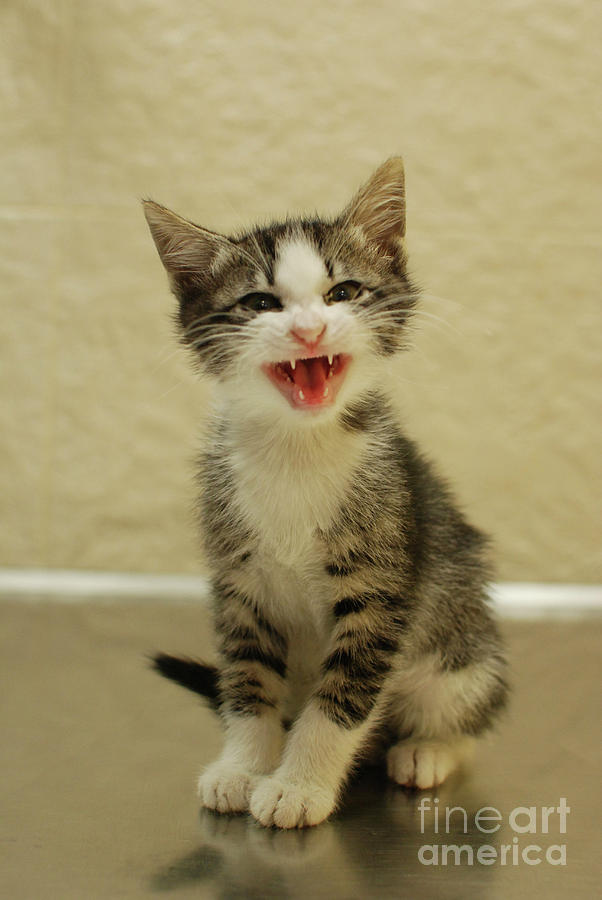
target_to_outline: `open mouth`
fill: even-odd
[[[303,409],[310,408],[320,408],[332,404],[344,379],[351,357],[344,354],[337,354],[330,356],[322,356],[264,364],[262,368],[272,382],[286,398],[293,408]]]

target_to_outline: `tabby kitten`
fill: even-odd
[[[333,811],[353,762],[385,739],[388,775],[401,785],[429,788],[441,783],[468,755],[476,737],[489,728],[507,698],[506,668],[497,630],[485,603],[490,570],[484,536],[466,522],[445,485],[400,430],[387,399],[390,357],[403,349],[417,293],[406,271],[404,174],[400,158],[384,162],[337,219],[294,219],[227,237],[197,226],[150,200],[143,204],[147,221],[177,300],[182,339],[215,384],[216,411],[201,465],[203,533],[212,572],[213,606],[221,660],[218,668],[162,655],[154,661],[161,673],[212,699],[224,721],[226,742],[221,755],[201,776],[198,787],[203,805],[224,813],[248,810],[262,825],[289,828],[319,824]]]

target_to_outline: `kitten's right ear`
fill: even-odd
[[[348,224],[360,227],[368,239],[386,253],[397,252],[405,233],[405,185],[403,161],[400,157],[391,157],[380,166],[358,192],[343,214],[343,221]]]
[[[144,200],[143,207],[145,216],[160,257],[170,277],[177,280],[179,276],[190,275],[208,270],[221,249],[232,246],[227,237],[210,231],[182,218],[168,209],[150,200]]]

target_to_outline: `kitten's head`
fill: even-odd
[[[408,319],[417,297],[406,271],[404,178],[402,160],[393,157],[380,167],[336,219],[293,219],[228,237],[197,226],[150,200],[144,203],[145,216],[179,304],[178,318],[183,341],[193,349],[204,371],[215,376],[230,398],[245,398],[254,408],[303,421],[318,421],[365,393],[383,372],[383,361],[402,347]]]

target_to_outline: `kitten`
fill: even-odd
[[[387,772],[398,784],[427,789],[439,784],[469,755],[476,737],[489,728],[507,698],[506,667],[497,629],[485,602],[490,571],[484,536],[464,520],[447,488],[396,423],[387,398],[390,356],[403,350],[417,294],[406,269],[404,174],[400,158],[384,162],[337,219],[294,219],[229,237],[205,230],[149,200],[144,205],[147,221],[179,305],[178,319],[183,341],[215,384],[216,412],[201,464],[202,525],[212,576],[214,615],[221,660],[218,668],[162,655],[154,663],[161,673],[210,698],[223,718],[226,742],[221,756],[200,776],[199,791],[203,805],[221,812],[249,811],[262,825],[286,828],[318,824],[334,810],[351,767],[373,744],[387,740]]]

